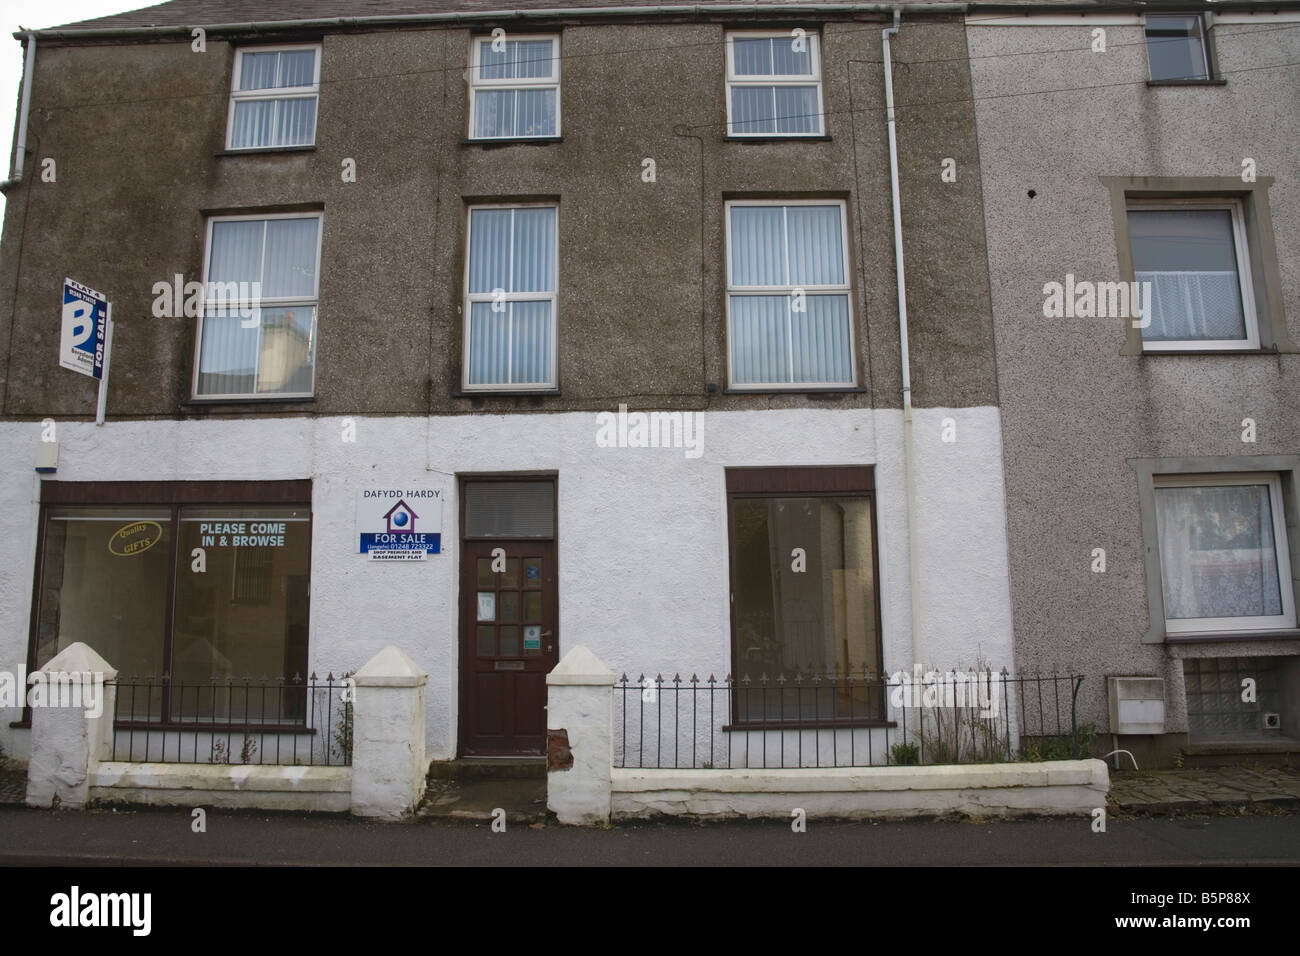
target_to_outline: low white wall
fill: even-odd
[[[102,762],[90,775],[90,798],[92,802],[191,807],[231,807],[272,810],[348,812],[351,804],[352,771],[350,767],[188,765],[131,762]]]
[[[794,808],[802,808],[810,818],[898,818],[952,814],[972,816],[1085,815],[1105,805],[1110,781],[1105,762],[1095,759],[1033,763],[910,767],[750,770],[612,770],[612,817],[620,819],[673,815],[708,817],[775,817],[789,819]]]

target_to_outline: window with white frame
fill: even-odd
[[[814,34],[792,33],[729,33],[726,39],[726,61],[728,136],[815,136],[824,133],[818,37]]]
[[[1207,51],[1205,24],[1200,14],[1183,14],[1179,15],[1150,15],[1146,16],[1145,31],[1151,81],[1209,80],[1210,66]]]
[[[845,206],[842,201],[795,201],[785,202],[731,201],[726,204],[727,232],[727,287],[729,380],[733,388],[852,386],[855,382]]]
[[[208,223],[204,281],[205,303],[199,323],[194,393],[199,398],[242,397],[310,397],[313,391],[315,342],[322,216],[318,213],[261,216],[213,217]]]
[[[1145,350],[1231,349],[1254,350],[1260,347],[1248,249],[1241,203],[1229,202],[1184,202],[1176,204],[1130,204],[1126,214],[1136,282],[1150,282],[1150,298],[1144,307],[1142,338]]]
[[[317,44],[270,49],[254,48],[236,50],[227,136],[227,149],[260,149],[314,145],[320,77],[321,48]]]
[[[1280,476],[1272,473],[1228,473],[1203,476],[1157,476],[1155,482],[1156,517],[1166,624],[1169,634],[1295,627],[1295,611]]]
[[[507,38],[476,37],[472,44],[470,75],[470,139],[509,139],[560,136],[560,68],[558,36],[538,36]]]
[[[553,205],[471,206],[468,224],[465,309],[464,384],[467,389],[543,389],[556,387],[556,318],[558,207]]]

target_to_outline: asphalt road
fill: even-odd
[[[1300,865],[1300,814],[1110,819],[1105,833],[1093,833],[1089,818],[979,823],[955,822],[841,823],[809,821],[805,833],[796,833],[783,821],[754,821],[696,825],[681,823],[622,824],[606,829],[516,826],[494,833],[488,822],[379,824],[343,817],[208,810],[205,833],[193,833],[190,811],[169,810],[57,812],[0,807],[0,866],[95,866],[196,864],[247,865],[550,866],[554,865],[664,867],[701,866],[987,866]]]

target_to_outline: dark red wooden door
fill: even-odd
[[[557,590],[554,541],[465,541],[462,566],[461,644],[463,705],[462,710],[462,751],[468,755],[544,754],[546,737],[546,675],[558,661]]]

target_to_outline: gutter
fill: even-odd
[[[0,192],[21,182],[25,163],[26,149],[25,145],[30,108],[31,90],[33,81],[36,38],[35,30],[14,35],[19,38],[25,37],[27,42],[26,48],[20,107],[16,135],[16,144],[14,158],[8,179],[0,183]]]
[[[715,3],[647,6],[565,7],[531,10],[461,11],[425,14],[343,17],[237,23],[123,27],[104,27],[84,29],[45,29],[28,32],[44,39],[96,39],[175,35],[189,37],[194,28],[200,26],[208,33],[234,33],[292,30],[416,26],[424,24],[472,23],[518,20],[552,20],[558,18],[578,18],[763,14],[809,15],[816,14],[887,14],[901,10],[911,13],[964,14],[971,7],[968,3],[920,2],[899,4],[877,3],[778,3]]]
[[[896,131],[896,117],[892,81],[891,35],[897,35],[901,27],[901,9],[893,8],[893,25],[882,30],[882,54],[888,131],[893,228],[896,269],[902,389],[905,484],[907,498],[910,622],[913,665],[923,665],[923,647],[918,586],[919,579],[918,564],[916,469],[913,427],[910,363],[899,170]]]

